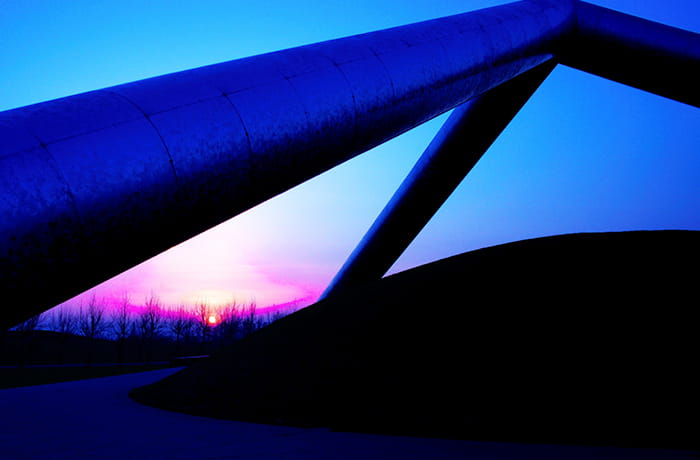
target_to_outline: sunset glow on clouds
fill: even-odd
[[[559,66],[393,267],[394,272],[462,252],[519,239],[571,232],[673,228],[700,230],[700,111],[692,107]],[[76,1],[66,2],[9,2],[0,16],[3,44],[0,48],[0,111],[162,74],[271,51],[506,3],[494,0],[446,0],[326,2],[280,1],[272,8],[264,4],[215,1],[192,2]],[[109,301],[127,294],[134,305],[141,305],[153,294],[166,305],[255,301],[259,307],[290,302],[311,303],[321,294],[445,120],[444,115],[250,210],[111,279],[67,303],[76,305],[90,295]],[[592,3],[695,31],[700,30],[700,1],[640,2],[636,0],[597,0]]]
[[[290,303],[295,307],[306,306],[317,299],[422,152],[422,140],[427,136],[432,137],[447,116],[442,116],[410,132],[237,216],[119,275],[66,303],[76,305],[87,302],[93,295],[110,303],[119,300],[126,292],[132,304],[141,305],[153,294],[166,306],[204,302],[219,307],[232,301],[242,303],[255,302],[259,308]],[[372,168],[379,161],[390,162],[391,168]]]
[[[207,303],[212,306],[220,306],[235,301],[239,303],[254,302],[262,307],[294,301],[308,304],[316,299],[323,287],[321,278],[314,280],[314,274],[306,270],[293,270],[281,277],[279,262],[271,266],[269,258],[255,253],[257,241],[253,227],[242,225],[236,220],[232,220],[155,257],[102,284],[74,301],[78,302],[86,296],[94,293],[100,298],[118,298],[126,292],[133,304],[142,304],[149,296],[154,295],[167,305]]]

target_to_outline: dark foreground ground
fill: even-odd
[[[47,384],[104,377],[162,369],[174,366],[168,362],[159,364],[138,364],[118,365],[114,364],[104,365],[95,365],[88,367],[84,365],[39,365],[21,368],[15,367],[0,367],[0,389],[4,389]]]
[[[182,412],[227,419],[352,431],[472,440],[686,449],[700,449],[697,364],[698,334],[693,314],[698,307],[700,232],[657,231],[567,235],[519,242],[468,253],[405,272],[324,301],[292,315],[251,336],[218,357],[131,393],[138,402]]]
[[[342,459],[383,460],[390,459],[413,460],[451,460],[455,459],[488,460],[534,459],[541,460],[629,460],[687,460],[698,458],[698,452],[506,443],[494,443],[333,432],[326,430],[254,424],[198,417],[161,410],[139,404],[129,399],[127,394],[130,389],[158,380],[173,372],[169,369],[138,374],[5,390],[0,390],[0,455],[3,460],[52,460],[59,459],[82,460],[113,460],[276,459],[315,460]]]

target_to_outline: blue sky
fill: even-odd
[[[396,271],[469,250],[518,239],[571,232],[673,228],[700,230],[700,110],[571,69],[559,66],[391,270]],[[439,0],[274,1],[269,2],[209,1],[108,1],[0,0],[0,111],[112,85],[237,58],[506,3],[492,0],[443,1]],[[206,298],[213,303],[255,299],[262,305],[316,297],[345,260],[444,121],[446,114],[247,212],[98,287],[98,296],[128,291],[136,302],[153,291],[170,303]],[[696,0],[598,0],[596,4],[696,32],[700,31],[700,3]]]

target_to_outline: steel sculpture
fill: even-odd
[[[553,69],[554,63],[548,62],[513,79],[475,98],[455,109],[374,223],[370,229],[323,294],[323,298],[359,284],[381,278],[386,273],[451,194]]]
[[[697,34],[660,25],[573,0],[528,0],[483,10],[217,64],[81,94],[0,113],[0,283],[8,300],[0,316],[0,326],[9,326],[53,306],[177,244],[434,117],[459,106],[536,67],[560,62],[697,106],[698,99],[692,83],[698,80],[700,40]],[[659,65],[688,72],[685,77],[672,73],[642,77],[636,72]],[[494,127],[508,121],[517,103],[508,103],[509,108],[494,121]],[[618,58],[621,51],[636,69],[631,74]],[[468,106],[478,106],[496,95],[485,95]],[[27,299],[30,292],[32,302],[14,303],[16,299]]]

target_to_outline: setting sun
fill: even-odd
[[[217,317],[214,315],[210,315],[208,318],[208,323],[211,325],[215,325],[217,322]]]

